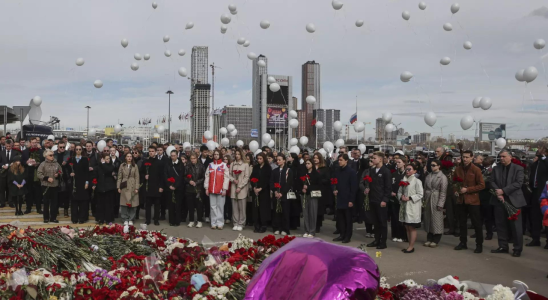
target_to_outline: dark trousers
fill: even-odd
[[[36,205],[37,210],[41,212],[42,196],[41,183],[38,181],[34,181],[28,184],[29,193],[26,196],[27,203],[26,212],[30,212],[33,205]]]
[[[182,191],[172,191],[171,189],[167,189],[167,193],[165,194],[169,195],[168,204],[168,213],[169,223],[171,224],[180,225],[181,221],[181,207],[184,200],[183,198],[182,200]]]
[[[58,201],[59,207],[61,207],[68,210],[70,205],[70,191],[58,191]]]
[[[523,245],[522,217],[523,216],[519,215],[517,220],[513,221],[506,219],[509,217],[505,207],[502,203],[498,203],[494,205],[495,215],[495,221],[497,228],[497,234],[499,247],[509,249],[510,232],[512,238],[514,242],[514,246],[513,250],[522,251]]]
[[[481,214],[481,218],[486,229],[487,235],[493,236],[494,216],[494,212],[493,214],[494,207],[488,203],[482,203],[480,206]]]
[[[210,216],[210,201],[209,196],[206,196],[205,191],[201,193],[203,194],[202,195],[201,198],[203,202],[204,207],[208,208],[204,210],[204,217],[209,218]]]
[[[230,197],[230,193],[228,191],[227,194],[224,207],[224,220],[232,220],[233,209],[232,206],[232,201]]]
[[[352,213],[353,221],[360,223],[364,221],[365,219],[364,195],[364,194],[360,192],[357,192],[356,197],[354,202],[355,204],[352,208]]]
[[[154,221],[159,221],[160,211],[160,197],[146,197],[146,204],[145,221],[147,224],[151,223],[151,220],[152,206],[154,206]]]
[[[399,202],[395,201],[390,203],[390,210],[391,228],[392,238],[405,239],[407,238],[407,235],[406,230],[404,226],[399,220],[399,214],[400,206]]]
[[[197,221],[199,222],[203,222],[203,204],[204,198],[199,199],[196,197],[196,193],[188,192],[185,193],[185,198],[188,209],[189,218],[189,222],[194,222],[194,215],[196,209]]]
[[[4,177],[0,177],[0,205],[5,205],[8,201],[11,205],[12,201],[11,197],[9,197],[9,192],[7,180],[7,173],[6,176]],[[9,172],[8,170],[4,170],[2,171],[6,173]]]
[[[168,208],[169,204],[168,204],[171,200],[171,191],[168,187],[161,195],[160,200],[160,216],[164,217],[164,219],[166,215],[166,211]]]
[[[441,240],[442,234],[438,234],[428,233],[427,236],[427,241],[432,242],[438,244],[439,244],[440,240]]]
[[[23,201],[24,196],[22,195],[20,196],[12,196],[11,198],[11,202],[14,203],[16,210],[16,212],[21,213],[22,213],[22,209]]]
[[[92,198],[92,193],[93,189],[91,187],[87,189],[87,191],[89,196],[90,202],[89,200],[91,211],[93,216],[95,216],[96,209],[97,203],[97,195],[93,195],[93,197]],[[86,210],[86,221],[89,217],[89,210]]]
[[[180,198],[181,203],[179,211],[180,211],[181,217],[180,221],[182,222],[186,222],[188,214],[188,207],[185,196],[185,195],[184,191],[179,198]]]
[[[371,202],[370,207],[372,212],[373,222],[375,234],[375,241],[382,244],[386,244],[387,236],[387,229],[388,207],[381,207],[379,203],[375,202]]]
[[[337,228],[340,232],[340,236],[345,240],[350,240],[352,236],[353,226],[352,209],[348,208],[344,208],[346,209],[337,209],[336,213],[337,215]]]
[[[113,191],[108,191],[104,193],[97,192],[97,203],[95,216],[96,220],[101,222],[110,223],[114,221],[113,214],[113,210],[112,208],[115,201],[115,194],[118,191],[112,190]],[[118,204],[120,203],[115,203]]]
[[[118,217],[119,216],[120,206],[120,193],[117,192],[117,190],[115,190],[114,197],[113,201],[112,208],[113,219]]]
[[[449,228],[449,232],[456,233],[459,229],[459,219],[457,206],[453,192],[453,188],[449,187],[448,188],[447,198],[445,203],[446,215],[447,225]]]
[[[88,218],[89,205],[89,201],[87,200],[76,200],[72,199],[71,202],[71,220],[73,223],[76,222],[86,222]]]
[[[542,225],[543,217],[542,212],[540,208],[540,203],[538,198],[534,198],[530,200],[532,202],[530,211],[531,227],[531,236],[534,242],[535,241],[540,241],[541,237]],[[540,194],[535,190],[537,189],[533,189],[533,195]],[[548,233],[547,235],[547,240],[548,238]]]
[[[282,200],[280,201],[281,205],[281,212],[276,212],[276,209],[274,209],[273,227],[274,231],[278,231],[287,233],[289,236],[290,232],[290,204],[289,200]],[[277,199],[276,201],[275,199],[274,204],[276,207]]]
[[[476,237],[476,245],[483,245],[483,236],[481,214],[481,210],[480,205],[457,204],[458,214],[460,218],[459,222],[460,228],[460,242],[466,244],[467,242],[467,218],[469,214],[472,224],[475,231]]]
[[[58,187],[50,187],[48,188],[44,186],[42,186],[42,190],[44,202],[43,213],[44,220],[51,221],[56,220],[57,214]]]

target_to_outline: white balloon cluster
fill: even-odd
[[[538,75],[538,70],[533,66],[531,66],[525,69],[522,69],[516,72],[515,77],[519,82],[525,82],[529,83],[535,80]]]

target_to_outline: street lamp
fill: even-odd
[[[89,106],[84,107],[87,109],[87,137],[89,140],[89,110],[91,107]]]
[[[168,108],[168,142],[169,144],[171,140],[170,127],[171,118],[170,111],[170,97],[173,93],[174,94],[171,90],[169,90],[165,93],[168,94],[169,103]]]

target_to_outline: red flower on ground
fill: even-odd
[[[457,292],[458,290],[454,285],[448,284],[444,284],[443,286],[442,284],[442,289],[447,293],[453,292],[453,291]]]

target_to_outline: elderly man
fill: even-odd
[[[493,170],[490,180],[490,187],[493,189],[496,196],[491,198],[491,202],[494,206],[495,221],[497,229],[498,242],[499,246],[496,250],[492,250],[491,253],[509,253],[509,248],[508,244],[509,240],[508,228],[511,230],[514,243],[513,253],[512,256],[517,257],[521,256],[523,245],[523,240],[522,217],[519,213],[516,220],[509,220],[508,207],[513,207],[519,209],[527,205],[521,188],[524,180],[524,168],[511,162],[513,156],[507,150],[503,150],[499,153],[500,159],[500,163]]]

